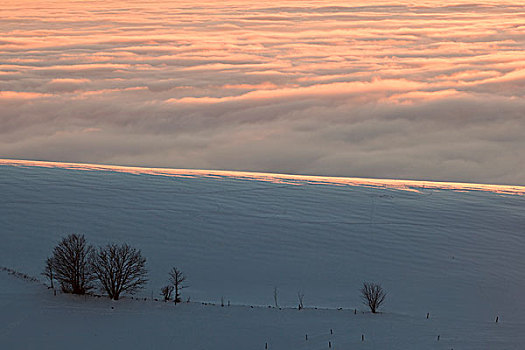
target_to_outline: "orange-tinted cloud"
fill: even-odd
[[[177,167],[214,168],[334,175],[411,178],[525,184],[525,165],[519,161],[525,145],[525,46],[524,5],[512,0],[396,1],[380,0],[311,2],[299,0],[281,0],[269,3],[235,0],[198,2],[157,0],[152,2],[118,0],[85,2],[20,0],[0,6],[0,156]]]

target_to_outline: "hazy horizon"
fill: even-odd
[[[471,191],[478,191],[514,195],[525,195],[525,186],[509,184],[494,184],[428,180],[420,179],[403,179],[360,177],[344,177],[309,174],[300,174],[280,173],[219,169],[202,169],[155,167],[144,167],[110,164],[61,162],[34,160],[4,159],[0,158],[0,166],[54,168],[72,170],[114,172],[141,175],[150,175],[185,178],[190,177],[220,177],[234,179],[254,180],[258,181],[292,185],[310,184],[363,186],[386,189],[394,189],[404,191],[421,193],[434,190]]]

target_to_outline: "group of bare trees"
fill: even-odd
[[[122,293],[132,294],[144,286],[147,281],[146,259],[142,256],[140,251],[126,244],[110,244],[97,248],[87,244],[84,235],[70,234],[62,239],[54,249],[51,257],[47,258],[43,274],[49,279],[52,288],[54,288],[54,281],[58,282],[63,292],[75,294],[85,294],[97,286],[106,292],[111,299],[118,300]]]
[[[106,293],[111,299],[118,300],[122,293],[132,294],[144,287],[147,281],[146,259],[142,256],[141,251],[126,244],[110,244],[96,248],[87,244],[84,235],[70,234],[62,239],[53,250],[53,255],[46,260],[43,274],[49,279],[51,287],[54,288],[54,281],[58,282],[63,292],[75,294],[85,294],[97,286]],[[179,268],[173,267],[169,273],[169,283],[160,289],[165,302],[173,299],[176,304],[181,302],[181,290],[187,287],[186,277]],[[360,291],[363,302],[369,307],[372,313],[376,313],[385,300],[386,292],[379,283],[364,282]],[[304,308],[303,304],[304,294],[298,291],[299,310]],[[277,288],[274,288],[274,296],[275,306],[278,307],[277,298]]]
[[[55,280],[64,293],[85,294],[97,287],[106,293],[111,299],[118,300],[123,293],[132,294],[144,287],[147,282],[146,258],[142,256],[141,251],[126,244],[109,244],[96,248],[87,243],[84,235],[70,234],[62,239],[53,250],[52,256],[46,259],[43,275],[49,279],[51,288],[55,288]],[[186,278],[180,269],[173,267],[169,274],[169,284],[161,289],[165,301],[171,300],[173,292],[175,292],[174,299],[175,304],[181,302],[181,289],[188,287],[185,283]]]

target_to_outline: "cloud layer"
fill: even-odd
[[[516,1],[482,1],[475,5],[466,2],[414,1],[283,1],[266,3],[251,1],[176,1],[93,1],[85,2],[24,0],[0,7],[0,157],[187,168],[223,169],[344,176],[423,179],[516,184],[525,184],[525,8]]]

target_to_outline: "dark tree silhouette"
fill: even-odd
[[[170,285],[167,285],[161,288],[161,294],[163,297],[165,302],[171,300],[172,296],[172,293],[174,289],[174,286]]]
[[[368,282],[364,282],[361,291],[361,296],[364,304],[368,306],[372,313],[377,313],[377,309],[383,304],[387,293],[383,289],[380,284],[372,283]]]
[[[122,293],[127,293],[132,294],[143,287],[147,281],[147,271],[145,267],[146,260],[141,254],[140,250],[133,248],[126,244],[121,245],[109,244],[104,247],[99,248],[91,254],[90,261],[90,265],[100,284],[103,290],[105,290],[111,299],[118,300]]]
[[[300,291],[299,290],[297,294],[298,298],[298,310],[302,310],[304,307],[303,301],[304,299],[304,293],[303,293]]]
[[[50,287],[54,289],[54,276],[53,259],[51,258],[47,258],[46,260],[46,264],[44,270],[45,271],[41,274],[43,275],[49,279],[50,283]]]
[[[184,275],[180,270],[175,267],[173,267],[169,274],[170,276],[170,282],[173,286],[175,291],[175,295],[174,300],[175,304],[181,302],[180,294],[182,289],[188,287],[183,283],[186,281],[186,277]]]
[[[87,244],[84,235],[71,234],[63,238],[59,244],[53,249],[53,256],[46,261],[46,266],[45,270],[49,270],[49,274],[60,283],[63,292],[76,294],[84,294],[92,288],[93,275],[88,264],[88,255],[92,252],[93,248]]]

